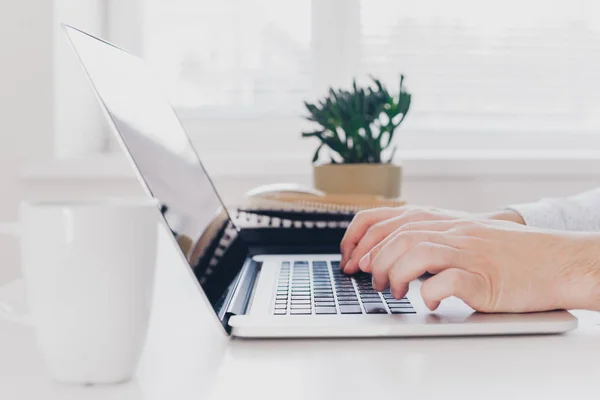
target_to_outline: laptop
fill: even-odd
[[[261,246],[258,250],[246,244],[238,216],[229,214],[198,156],[203,151],[194,149],[175,112],[161,92],[150,70],[142,60],[107,42],[70,26],[63,27],[94,89],[98,99],[119,142],[128,155],[147,194],[159,200],[164,221],[173,234],[173,244],[192,271],[199,288],[227,334],[245,338],[372,337],[557,333],[575,329],[578,320],[566,311],[523,314],[478,314],[457,298],[446,299],[436,312],[429,312],[420,296],[420,280],[412,282],[406,298],[395,300],[388,291],[378,292],[372,289],[370,276],[362,273],[350,277],[340,272],[340,254],[279,254],[265,250],[269,246]]]

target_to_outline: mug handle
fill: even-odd
[[[19,296],[24,297],[25,293],[24,280],[21,278],[0,287],[0,320],[7,320],[28,325],[32,325],[31,315],[26,312],[19,311],[19,307],[15,305],[18,301],[17,299]],[[7,235],[19,237],[21,236],[20,223],[0,223],[0,235]]]

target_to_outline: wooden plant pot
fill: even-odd
[[[313,183],[314,187],[326,193],[333,194],[372,195],[381,196],[387,198],[399,198],[402,178],[402,170],[401,166],[390,164],[326,164],[313,167]]]

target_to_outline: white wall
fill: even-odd
[[[19,183],[19,170],[21,162],[25,157],[48,157],[52,149],[52,71],[51,67],[52,55],[52,34],[51,19],[53,3],[47,0],[25,0],[21,1],[0,1],[0,50],[2,54],[0,67],[0,221],[16,219],[17,203],[23,194]],[[0,241],[0,275],[7,277],[14,276],[17,272],[13,262],[16,252],[16,240],[3,237]]]
[[[411,204],[428,205],[445,208],[465,210],[474,212],[495,210],[509,204],[534,201],[544,196],[565,196],[581,192],[600,185],[600,178],[588,177],[532,177],[498,176],[485,178],[479,177],[409,177],[405,179],[402,187],[403,198]],[[140,185],[133,177],[123,176],[114,179],[50,178],[29,178],[23,183],[24,192],[30,197],[45,199],[84,198],[91,196],[143,195]],[[298,183],[310,186],[311,178],[309,173],[288,175],[265,174],[264,176],[222,175],[215,171],[216,176],[214,180],[218,190],[228,204],[237,204],[245,193],[256,186],[274,183]]]
[[[102,35],[106,29],[105,18],[105,0],[50,0],[54,4],[52,17],[53,51],[52,69],[53,75],[54,155],[59,158],[63,158],[93,154],[108,148],[108,143],[104,120],[93,91],[69,43],[66,39],[61,23],[70,24],[95,35]]]
[[[38,159],[47,159],[53,156],[53,130],[56,120],[53,111],[56,105],[53,101],[56,92],[53,85],[53,37],[57,23],[53,8],[54,2],[47,0],[0,1],[0,49],[2,53],[0,70],[0,221],[14,221],[17,216],[17,203],[24,198],[74,198],[141,194],[140,185],[129,175],[108,179],[39,178],[43,174],[32,174],[26,180],[20,181],[20,171],[26,158],[28,164]],[[600,185],[598,174],[572,174],[551,176],[518,174],[513,173],[488,176],[463,174],[452,177],[412,175],[409,170],[404,186],[404,197],[411,203],[478,211],[493,209],[509,203],[534,200],[543,196],[572,194]],[[279,182],[294,182],[310,184],[310,167],[308,163],[311,154],[307,152],[305,168],[291,174],[273,175],[271,167],[268,175],[255,174],[236,177],[232,172],[222,173],[218,165],[208,163],[209,170],[216,173],[216,183],[228,202],[235,202],[246,191],[258,185]],[[8,237],[0,237],[0,285],[19,275],[17,241]],[[61,104],[59,115],[69,115],[69,110]],[[76,0],[54,0],[65,2],[82,5]],[[242,152],[244,145],[240,144],[237,150]]]
[[[70,156],[72,148],[56,152],[54,146],[56,135],[72,135],[74,147],[88,149],[102,147],[101,141],[85,143],[77,138],[88,137],[90,132],[85,126],[86,122],[95,121],[91,129],[101,133],[99,113],[82,113],[72,108],[93,98],[90,89],[60,31],[59,23],[63,21],[75,23],[96,32],[102,29],[101,0],[23,0],[21,1],[0,1],[0,49],[2,53],[0,68],[0,222],[16,220],[18,202],[27,195],[19,181],[20,170],[25,160],[29,162],[49,158],[56,154]],[[18,274],[16,239],[8,237],[0,237],[0,282]],[[69,80],[69,75],[77,75],[80,79]]]

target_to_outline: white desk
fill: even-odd
[[[127,400],[246,399],[373,399],[380,395],[382,399],[493,399],[538,398],[546,400],[572,398],[598,398],[600,394],[600,314],[587,312],[575,313],[581,319],[579,330],[560,336],[499,337],[468,338],[347,340],[269,340],[255,341],[227,339],[202,305],[195,287],[173,249],[163,244],[160,249],[155,300],[148,342],[135,379],[130,383],[108,387],[78,387],[58,385],[51,382],[45,373],[40,354],[35,345],[32,326],[0,320],[0,400],[36,399],[53,400],[87,399]],[[0,300],[22,296],[19,281],[0,292]]]

